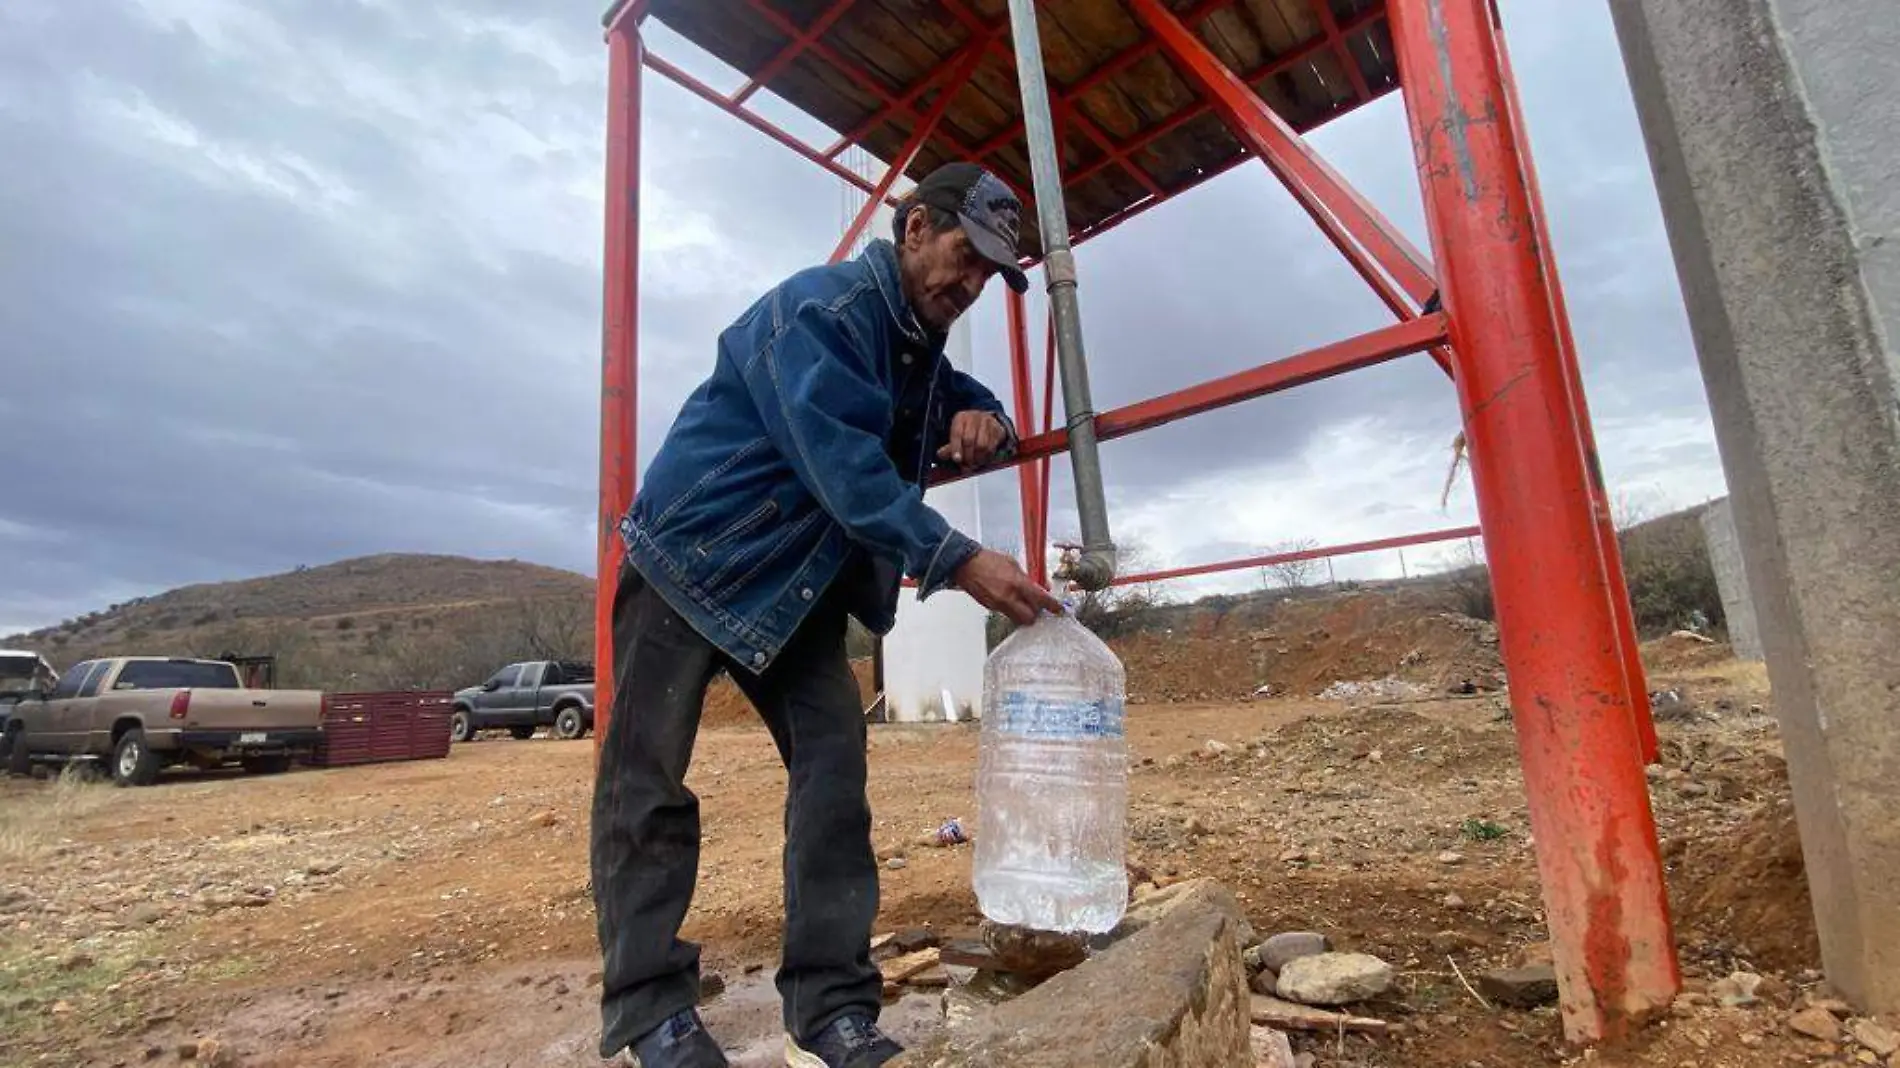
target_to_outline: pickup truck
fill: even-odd
[[[207,769],[237,760],[249,772],[269,774],[288,770],[296,756],[313,751],[320,740],[324,695],[318,690],[245,690],[234,665],[221,661],[149,657],[120,657],[81,662],[64,673],[53,690],[30,693],[15,705],[7,727],[9,771],[28,775],[33,764],[103,760],[120,786],[151,785],[166,766],[183,763]]]
[[[506,727],[515,739],[531,738],[539,726],[550,726],[555,738],[578,739],[593,728],[595,695],[593,665],[576,661],[532,661],[507,665],[479,686],[462,689],[453,694],[450,733],[453,742],[470,741],[479,730]]]
[[[0,650],[0,763],[7,759],[10,749],[9,737],[6,728],[12,712],[12,706],[31,693],[50,691],[57,684],[58,676],[50,664],[37,653],[21,650]]]

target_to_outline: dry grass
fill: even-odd
[[[70,765],[49,786],[23,796],[10,798],[0,809],[0,870],[38,859],[79,821],[102,807],[110,798],[113,787],[92,770],[79,765]]]

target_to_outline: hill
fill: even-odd
[[[468,685],[513,657],[591,657],[593,583],[585,575],[518,561],[484,561],[441,555],[383,554],[241,581],[194,585],[113,606],[40,631],[0,639],[0,644],[39,649],[60,667],[100,655],[276,655],[279,685],[367,689]]]

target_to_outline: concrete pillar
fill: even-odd
[[[1892,0],[1611,0],[1706,382],[1781,726],[1827,974],[1843,995],[1867,1011],[1900,1013],[1900,390],[1895,343],[1900,320],[1900,24]]]
[[[1758,623],[1743,560],[1741,546],[1735,528],[1732,508],[1727,497],[1706,505],[1699,516],[1722,604],[1728,641],[1735,655],[1741,659],[1759,661],[1763,659]]]

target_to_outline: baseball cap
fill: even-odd
[[[972,246],[982,256],[997,266],[1010,288],[1019,294],[1027,290],[1028,280],[1018,264],[1018,247],[1021,223],[1022,204],[1010,188],[988,170],[974,163],[957,162],[941,166],[924,178],[912,193],[914,200],[957,215]]]

